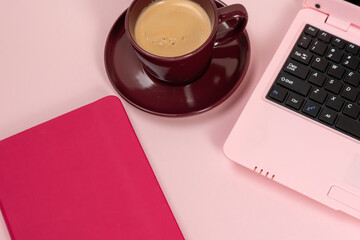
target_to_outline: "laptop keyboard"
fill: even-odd
[[[360,47],[310,25],[306,25],[278,76],[267,95],[267,99],[277,103],[296,112],[348,135],[360,141],[360,71],[359,67],[360,63]]]

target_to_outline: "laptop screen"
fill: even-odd
[[[346,1],[354,4],[358,6],[360,6],[360,0],[344,0]]]

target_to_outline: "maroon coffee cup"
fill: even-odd
[[[125,21],[125,28],[126,34],[129,40],[141,62],[146,72],[153,77],[171,84],[185,84],[195,80],[201,76],[208,66],[214,47],[222,45],[238,39],[242,34],[247,24],[248,18],[247,12],[244,6],[240,4],[235,4],[221,8],[217,8],[214,0],[191,0],[199,4],[206,12],[211,22],[212,30],[207,40],[197,49],[185,55],[174,57],[163,57],[152,54],[142,49],[135,41],[135,24],[142,10],[151,4],[154,0],[134,0],[127,11]],[[225,23],[230,27],[223,31],[218,31],[218,25]]]

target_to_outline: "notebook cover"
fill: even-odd
[[[109,96],[1,141],[0,146],[0,206],[11,236],[15,240],[65,240],[148,239],[184,239],[130,123],[119,99],[114,96]]]

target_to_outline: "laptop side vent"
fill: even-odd
[[[275,177],[275,175],[270,173],[271,172],[265,171],[266,170],[260,168],[257,166],[254,167],[254,172],[255,172],[269,179],[273,180]]]

